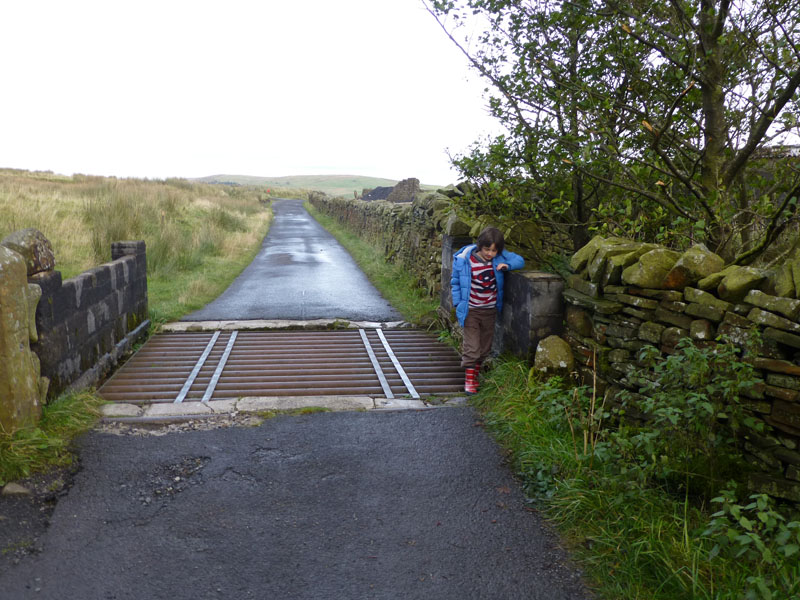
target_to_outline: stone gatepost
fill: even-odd
[[[42,290],[36,285],[28,284],[26,260],[22,255],[0,244],[0,429],[7,433],[38,422],[44,397],[47,389],[47,382],[40,377],[40,361],[30,348],[30,341],[36,341],[35,312]]]
[[[558,275],[535,271],[513,271],[505,276],[503,312],[497,323],[495,331],[494,350],[499,351],[507,351],[533,362],[539,341],[552,335],[559,335],[563,332],[564,306],[562,294],[566,282]]]

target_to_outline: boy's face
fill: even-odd
[[[496,246],[493,244],[488,247],[481,247],[476,253],[485,261],[489,261],[496,257],[498,253]]]

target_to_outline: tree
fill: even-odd
[[[775,177],[778,149],[798,139],[800,68],[800,0],[671,0],[663,3],[634,0],[423,0],[427,9],[490,85],[490,108],[509,133],[454,160],[465,176],[480,183],[493,182],[487,193],[500,192],[501,202],[511,211],[527,211],[570,232],[575,247],[584,243],[592,229],[605,228],[658,241],[703,241],[730,261],[748,264],[760,256],[798,220],[797,201],[800,178],[790,162],[778,160],[783,170]],[[475,31],[479,32],[460,40],[459,32]]]

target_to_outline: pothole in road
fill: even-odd
[[[190,457],[173,464],[160,466],[146,478],[146,486],[138,489],[138,500],[146,506],[156,501],[170,498],[192,486],[203,484],[202,470],[210,461],[210,457]]]

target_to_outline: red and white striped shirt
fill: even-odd
[[[493,268],[491,261],[487,262],[482,261],[474,252],[470,255],[471,279],[469,302],[469,307],[474,308],[491,308],[496,306],[497,294],[497,284]]]

